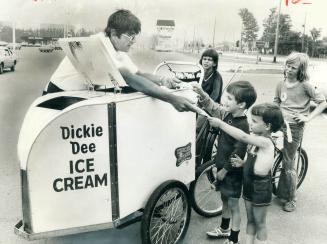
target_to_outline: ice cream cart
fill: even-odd
[[[138,92],[126,94],[122,93],[92,91],[61,92],[46,95],[36,99],[28,110],[21,128],[18,145],[18,156],[20,161],[23,217],[15,227],[15,233],[29,240],[38,239],[118,227],[124,225],[138,216],[142,215],[141,234],[143,243],[157,243],[158,239],[166,243],[177,243],[186,233],[190,219],[190,205],[187,186],[195,177],[195,128],[196,114],[189,112],[181,113],[175,110],[171,105]],[[195,94],[191,89],[183,88],[169,91],[195,100]],[[162,67],[168,67],[166,62]],[[199,65],[193,64],[199,69]]]

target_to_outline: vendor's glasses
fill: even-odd
[[[134,42],[136,39],[136,35],[134,34],[135,35],[121,34],[124,36],[129,39],[130,42]]]

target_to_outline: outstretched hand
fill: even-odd
[[[187,112],[189,111],[197,113],[197,108],[191,100],[187,98],[179,96],[174,96],[171,100],[170,102],[174,107],[177,111],[182,112]]]

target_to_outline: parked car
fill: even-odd
[[[15,43],[15,50],[20,50],[21,48],[21,44],[17,43]],[[10,49],[13,50],[14,48],[14,43],[10,43],[6,46]]]
[[[8,44],[8,42],[2,41],[0,41],[0,46],[7,46]]]
[[[62,50],[61,46],[58,44],[57,43],[54,47],[54,50]]]
[[[10,71],[15,71],[15,67],[17,63],[17,58],[16,54],[13,53],[9,48],[5,47],[0,47],[0,74],[2,74],[4,70],[4,69],[9,68],[12,70]]]
[[[54,52],[52,51],[56,48],[52,45],[45,45],[40,47],[39,48],[40,52]]]

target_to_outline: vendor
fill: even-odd
[[[163,77],[147,73],[141,72],[127,54],[130,48],[135,42],[136,36],[141,32],[141,22],[137,17],[128,10],[121,9],[112,14],[109,18],[104,33],[99,33],[96,35],[104,35],[109,38],[116,52],[113,55],[113,60],[125,80],[128,85],[136,90],[171,104],[179,111],[191,111],[195,112],[194,107],[190,101],[183,97],[174,95],[159,86],[163,85],[169,88],[174,88],[178,86],[179,80],[175,78]],[[84,83],[84,79],[76,70],[67,57],[65,57],[51,77],[49,82],[46,87],[42,95],[55,92],[87,89],[87,85]]]

